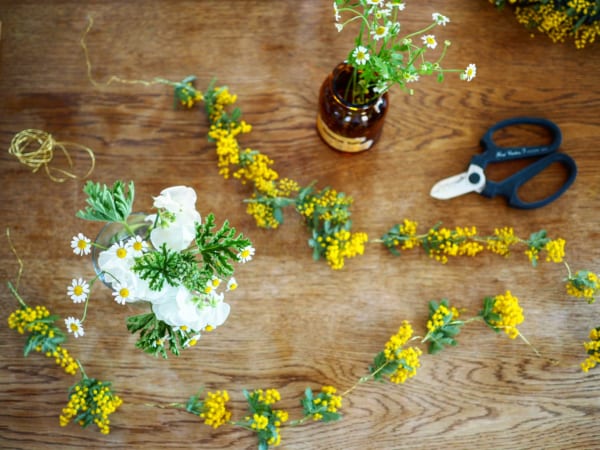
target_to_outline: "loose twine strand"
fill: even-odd
[[[104,83],[100,83],[94,80],[92,73],[92,66],[87,45],[85,41],[86,38],[93,26],[93,18],[90,14],[88,17],[88,24],[80,39],[80,43],[84,53],[87,70],[87,76],[92,85],[97,88],[109,86],[111,83],[116,82],[124,84],[138,84],[146,86],[151,86],[159,84],[164,84],[173,85],[171,81],[158,77],[156,77],[149,81],[145,80],[134,80],[126,79],[113,75]]]
[[[69,179],[75,179],[79,177],[70,171],[73,169],[73,162],[69,152],[66,146],[74,146],[87,152],[91,159],[91,165],[88,171],[82,178],[86,178],[91,174],[95,166],[95,157],[93,151],[89,148],[79,144],[67,142],[59,142],[54,139],[51,134],[42,130],[32,129],[27,129],[21,131],[14,136],[8,150],[9,154],[13,155],[23,164],[31,168],[33,173],[38,171],[42,165],[50,179],[55,182],[63,182]],[[51,168],[49,165],[53,158],[55,150],[62,151],[68,162],[70,170],[66,170],[57,168]],[[62,176],[55,176],[52,172],[62,174]],[[31,147],[36,144],[36,148]]]
[[[7,226],[6,231],[6,237],[8,241],[9,247],[14,255],[16,259],[19,266],[17,277],[15,284],[15,288],[18,290],[19,285],[23,270],[23,266],[24,266],[22,261],[17,253],[16,249],[13,244],[11,238],[10,234],[10,230]]]

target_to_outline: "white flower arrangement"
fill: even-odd
[[[218,231],[214,231],[214,216],[210,213],[204,222],[196,208],[197,195],[191,187],[177,186],[166,188],[153,200],[157,213],[143,216],[135,224],[131,223],[134,186],[132,182],[127,186],[118,180],[112,188],[91,182],[86,184],[83,191],[88,195],[87,208],[77,213],[77,217],[88,220],[120,224],[124,231],[106,246],[98,240],[93,242],[80,232],[72,238],[71,246],[76,255],[97,255],[96,275],[89,283],[79,276],[73,279],[66,292],[75,304],[85,302],[82,320],[70,317],[65,320],[68,331],[76,337],[85,335],[83,327],[92,286],[99,278],[112,289],[113,300],[120,305],[142,302],[149,304],[151,312],[127,318],[127,328],[133,333],[141,333],[136,346],[149,353],[167,358],[166,349],[177,356],[180,350],[195,344],[203,332],[212,330],[223,324],[229,316],[230,306],[225,300],[225,293],[237,288],[232,262],[244,263],[251,260],[255,251],[250,242],[225,222]]]

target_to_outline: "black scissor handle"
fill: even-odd
[[[553,153],[533,163],[506,179],[500,182],[487,181],[484,190],[480,193],[487,197],[494,197],[498,195],[505,196],[508,200],[508,204],[513,207],[523,209],[535,209],[546,205],[555,200],[567,190],[575,180],[577,173],[577,167],[575,162],[569,155],[562,153]],[[568,170],[568,177],[565,183],[553,194],[543,199],[533,202],[525,202],[519,198],[518,193],[519,188],[553,163],[560,163]]]
[[[470,162],[484,168],[490,163],[540,156],[557,151],[561,144],[562,140],[562,134],[558,126],[553,122],[545,118],[525,117],[516,117],[501,121],[490,127],[481,140],[481,145],[485,152],[473,156]],[[550,131],[552,135],[552,143],[545,145],[526,146],[514,147],[501,147],[496,144],[493,139],[493,134],[501,129],[516,125],[533,125],[540,126]]]

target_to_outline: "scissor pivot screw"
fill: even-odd
[[[480,179],[480,175],[477,173],[473,173],[469,175],[468,179],[470,183],[475,184],[479,183]]]

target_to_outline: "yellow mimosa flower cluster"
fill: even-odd
[[[368,234],[361,232],[352,233],[347,230],[340,230],[331,236],[321,237],[317,239],[320,244],[325,250],[325,258],[332,269],[338,270],[344,268],[344,262],[346,258],[351,258],[364,253],[365,244],[368,240]]]
[[[550,262],[559,263],[563,262],[565,254],[565,240],[561,238],[557,238],[559,239],[549,241],[544,248],[547,253],[546,261]]]
[[[590,341],[583,343],[584,347],[588,355],[587,359],[581,363],[581,368],[583,372],[587,372],[591,369],[595,367],[600,361],[600,326],[599,328],[595,328],[590,331],[589,336]]]
[[[426,326],[427,326],[428,331],[433,331],[443,326],[444,324],[444,319],[451,311],[444,304],[440,304],[435,312],[427,322]]]
[[[596,298],[600,293],[600,278],[596,273],[583,270],[578,272],[573,276],[569,277],[566,284],[566,290],[569,295],[579,298],[584,298],[589,304],[594,303]]]
[[[600,13],[600,4],[594,0],[564,0],[548,2],[521,0],[508,0],[509,4],[516,6],[515,13],[518,22],[528,28],[534,27],[540,32],[547,35],[554,42],[563,42],[568,38],[573,38],[576,48],[583,48],[588,44],[592,44],[600,33],[600,26],[598,14]],[[500,7],[504,4],[505,0],[489,0]]]
[[[239,164],[239,148],[237,136],[242,133],[247,133],[251,131],[251,126],[243,122],[238,125],[234,125],[225,129],[212,124],[208,133],[209,138],[215,141],[219,172],[226,180],[230,175],[230,166]]]
[[[281,442],[280,426],[288,420],[288,413],[283,410],[275,410],[271,406],[282,398],[277,389],[268,389],[263,391],[262,389],[257,389],[249,393],[245,391],[245,395],[247,399],[250,410],[250,415],[246,416],[243,422],[234,422],[233,424],[242,426],[247,429],[254,430],[258,436],[260,448],[268,448],[269,445],[278,446]]]
[[[483,244],[469,239],[477,235],[477,231],[475,227],[465,228],[461,227],[457,227],[453,230],[446,228],[435,229],[435,228],[430,229],[426,239],[428,240],[426,244],[430,249],[429,256],[444,264],[448,262],[448,256],[475,256],[484,249]]]
[[[487,249],[494,253],[498,254],[502,256],[509,256],[510,252],[510,247],[515,244],[520,242],[520,239],[514,235],[514,231],[512,227],[505,227],[501,228],[495,228],[493,238],[487,239]]]
[[[83,427],[95,422],[102,434],[108,434],[110,431],[110,422],[109,417],[122,403],[121,398],[114,394],[107,383],[100,382],[94,379],[84,378],[71,390],[69,401],[59,417],[60,425],[65,427],[74,417],[79,417],[78,422]]]
[[[227,403],[230,398],[228,393],[225,389],[224,391],[208,392],[203,404],[202,412],[200,413],[200,417],[204,419],[204,423],[216,429],[217,428],[229,422],[232,414],[227,408]]]
[[[327,386],[322,386],[320,394],[314,398],[312,402],[315,408],[323,408],[322,411],[324,410],[330,413],[337,413],[342,406],[342,396],[336,394],[337,391],[335,387],[326,385]],[[323,419],[323,414],[318,412],[312,415],[313,420],[317,421]]]
[[[53,332],[45,321],[42,320],[50,316],[49,310],[44,306],[39,306],[39,305],[34,308],[29,307],[21,308],[12,312],[8,319],[8,324],[10,329],[16,329],[20,334],[24,334],[26,332],[35,332],[50,337],[54,337]]]
[[[258,400],[266,404],[266,405],[270,405],[275,403],[280,400],[281,400],[281,396],[277,389],[268,389],[264,392],[262,389],[258,389],[254,392],[258,395]]]
[[[78,367],[77,363],[67,350],[60,345],[56,339],[56,327],[51,323],[49,310],[44,306],[38,306],[34,308],[28,306],[12,312],[8,319],[8,324],[10,329],[16,329],[20,334],[31,333],[35,342],[33,348],[35,351],[44,353],[46,357],[54,358],[56,364],[61,367],[68,374],[74,375],[78,372]]]
[[[384,348],[384,355],[388,361],[402,361],[402,364],[399,364],[395,372],[389,376],[389,380],[397,384],[404,383],[407,379],[416,375],[416,369],[421,366],[419,358],[423,352],[419,348],[415,347],[402,348],[412,336],[413,332],[413,328],[409,322],[405,320],[399,328],[398,332],[390,337]]]
[[[399,360],[403,360],[404,364],[399,366],[394,374],[390,375],[390,381],[397,384],[403,383],[408,379],[416,375],[416,369],[420,367],[420,358],[422,351],[416,347],[411,347],[404,349],[398,354],[397,359]]]
[[[506,291],[506,293],[498,295],[494,297],[495,301],[492,312],[499,315],[501,319],[491,322],[491,325],[496,328],[504,330],[508,337],[514,340],[519,334],[517,327],[520,324],[524,321],[523,309],[520,307],[518,299],[512,295],[510,291]]]

